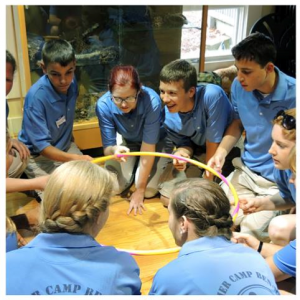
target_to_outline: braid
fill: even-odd
[[[204,179],[194,178],[196,179],[188,179],[177,183],[172,195],[171,205],[177,217],[186,216],[195,226],[195,233],[199,236],[217,236],[222,235],[230,239],[232,234],[231,229],[233,222],[230,213],[230,205],[229,201],[221,187],[217,184]]]
[[[114,187],[114,183],[109,172],[102,168],[89,162],[83,161],[72,161],[62,165],[52,173],[46,187],[44,199],[42,203],[42,214],[40,222],[40,230],[43,232],[59,232],[82,233],[88,233],[92,231],[100,215],[107,211],[111,195]]]

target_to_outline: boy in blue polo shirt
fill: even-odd
[[[195,67],[191,65],[188,61],[179,59],[170,63],[163,68],[160,74],[160,96],[165,105],[165,117],[164,126],[167,132],[168,138],[176,148],[174,155],[190,158],[199,156],[199,160],[205,163],[213,156],[219,144],[228,125],[231,123],[233,111],[232,106],[222,88],[216,85],[210,84],[197,86],[197,73]],[[178,160],[173,160],[173,168],[168,167],[164,173],[161,180],[160,189],[161,199],[164,205],[167,206],[170,193],[172,190],[175,182],[181,178],[190,177],[196,177],[200,175],[191,170],[189,165],[186,172],[180,172],[186,170],[186,163]],[[211,180],[213,176],[209,174],[207,177]]]
[[[240,198],[252,198],[272,196],[279,192],[273,176],[274,166],[271,155],[268,151],[272,143],[271,133],[272,129],[272,120],[280,110],[286,110],[295,107],[296,87],[296,80],[281,72],[274,64],[276,57],[276,50],[273,40],[261,33],[253,33],[231,49],[238,72],[231,88],[231,93],[234,110],[234,120],[227,130],[224,137],[215,154],[207,164],[220,172],[224,163],[225,158],[245,129],[245,138],[244,151],[241,157],[233,160],[235,168],[231,178],[231,182],[237,191]],[[269,211],[262,211],[246,216],[240,212],[236,220],[236,224],[240,226],[241,232],[247,232],[264,241],[268,239],[267,229],[270,221],[279,212]]]
[[[33,178],[52,173],[52,171],[64,162],[75,160],[93,160],[90,156],[82,154],[74,142],[72,135],[76,99],[78,95],[78,87],[74,75],[76,65],[75,58],[75,53],[70,43],[64,40],[59,39],[46,42],[42,51],[42,67],[44,74],[29,90],[25,98],[22,128],[19,134],[19,140],[29,148],[31,156],[25,172],[29,178]]]

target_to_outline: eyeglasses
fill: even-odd
[[[296,119],[292,116],[285,114],[284,110],[280,110],[274,118],[275,121],[278,117],[283,116],[281,125],[286,129],[289,130],[295,129],[296,127]]]
[[[135,102],[136,102],[138,94],[137,92],[136,96],[130,96],[126,98],[125,99],[120,97],[116,97],[112,96],[112,99],[115,103],[120,105],[121,104],[124,102],[131,104]]]

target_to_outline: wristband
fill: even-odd
[[[259,246],[257,250],[257,252],[261,253],[261,251],[263,246],[263,242],[261,241],[260,240]]]

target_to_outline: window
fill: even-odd
[[[232,59],[231,52],[232,47],[246,36],[246,30],[248,11],[248,6],[209,6],[208,11],[207,26],[205,59],[206,63],[225,60]],[[187,24],[185,24],[182,30],[181,49],[181,58],[190,60],[195,63],[199,63],[202,14],[202,6],[183,6],[183,13],[187,20]]]

